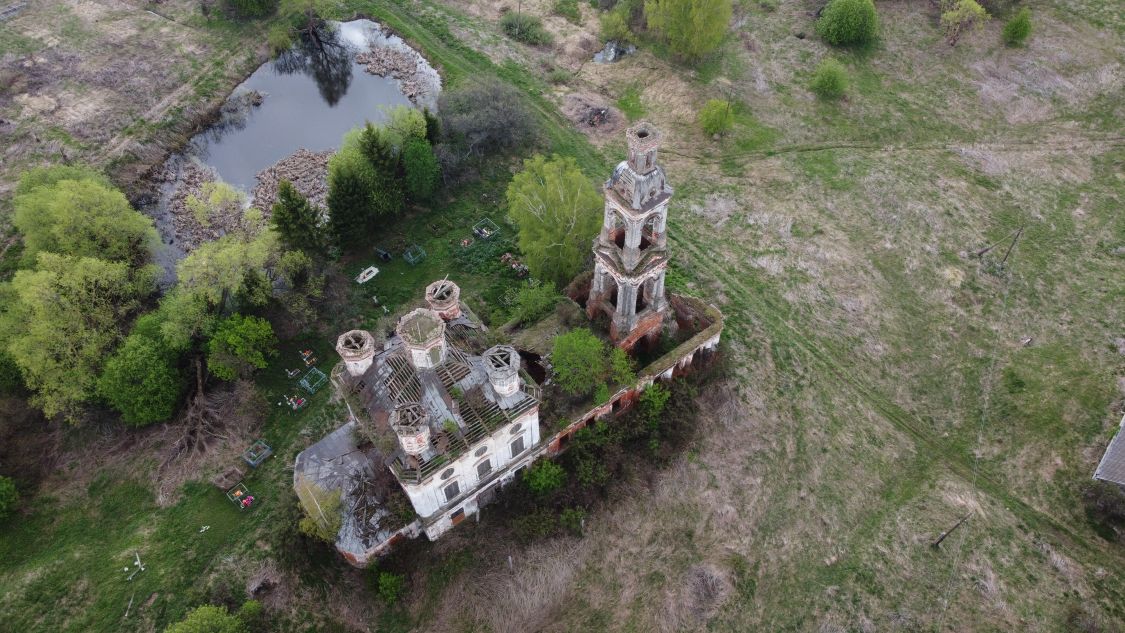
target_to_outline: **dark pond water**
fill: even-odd
[[[356,53],[373,46],[404,45],[399,38],[382,34],[375,23],[365,20],[339,24],[333,41],[322,50],[312,46],[298,47],[259,68],[234,91],[232,98],[255,90],[265,97],[260,106],[244,109],[194,138],[186,153],[213,167],[224,181],[248,191],[254,188],[256,174],[300,148],[316,151],[336,148],[345,132],[367,121],[379,122],[385,119],[384,109],[412,103],[403,95],[397,80],[370,75],[354,60]]]
[[[261,66],[234,90],[222,109],[221,120],[193,137],[182,151],[166,160],[163,181],[154,184],[156,189],[140,207],[153,218],[164,243],[155,260],[165,269],[164,286],[175,282],[175,265],[184,255],[168,205],[182,174],[183,164],[196,161],[214,169],[220,179],[251,195],[258,173],[301,148],[316,151],[336,149],[347,131],[368,121],[376,123],[386,120],[386,110],[398,106],[426,106],[432,109],[441,84],[437,71],[419,56],[416,81],[427,89],[415,105],[403,94],[398,80],[369,74],[354,58],[358,52],[380,48],[410,50],[402,39],[382,32],[378,24],[365,19],[343,23],[335,23],[323,33],[324,47],[304,43]],[[249,105],[254,92],[263,96],[259,106]]]

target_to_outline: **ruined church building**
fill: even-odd
[[[657,343],[663,333],[683,342],[639,371],[635,382],[562,424],[562,429],[543,437],[539,416],[543,391],[526,369],[519,351],[508,344],[484,348],[485,328],[461,302],[455,282],[438,280],[426,288],[425,304],[400,318],[394,333],[380,346],[369,332],[354,329],[341,335],[336,345],[343,362],[333,371],[333,384],[363,411],[352,411],[352,420],[300,454],[295,461],[294,487],[307,508],[311,491],[340,491],[343,516],[336,546],[349,562],[362,567],[403,539],[423,534],[434,540],[490,502],[498,491],[538,458],[556,456],[579,428],[628,409],[653,382],[670,380],[717,350],[723,325],[719,310],[697,299],[666,292],[668,207],[673,191],[656,159],[661,135],[650,123],[642,122],[627,130],[628,154],[605,184],[604,224],[593,245],[595,267],[572,281],[565,294],[585,309],[590,320],[607,317],[610,341],[627,351]],[[405,522],[386,506],[389,491],[372,484],[389,474],[408,499],[416,518]]]

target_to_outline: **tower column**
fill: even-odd
[[[666,270],[662,269],[655,277],[652,282],[651,303],[654,310],[658,311],[663,310],[666,303],[665,292],[665,278]]]

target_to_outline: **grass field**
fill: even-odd
[[[569,91],[591,91],[653,121],[666,133],[663,160],[676,193],[670,219],[674,272],[669,283],[715,302],[725,313],[731,369],[700,401],[714,413],[681,461],[588,520],[587,534],[526,547],[489,538],[487,515],[481,525],[417,549],[409,600],[396,610],[379,607],[359,575],[311,551],[298,578],[280,547],[291,535],[287,468],[299,448],[333,426],[338,414],[319,397],[302,415],[272,414],[263,434],[282,449],[250,480],[267,501],[243,516],[212,487],[189,482],[171,507],[155,506],[145,459],[114,459],[74,491],[64,473],[0,538],[0,609],[19,630],[158,630],[200,601],[241,599],[248,578],[271,569],[282,580],[269,607],[276,630],[573,631],[577,630],[1072,631],[1072,614],[1087,613],[1107,626],[1125,622],[1122,545],[1086,520],[1078,494],[1121,415],[1125,308],[1125,145],[1119,124],[1125,114],[1125,18],[1113,2],[1032,3],[1037,29],[1025,48],[1005,48],[997,36],[1005,13],[951,50],[941,39],[934,15],[913,2],[879,2],[883,25],[879,45],[860,53],[830,51],[812,35],[812,4],[741,4],[725,51],[696,71],[679,66],[653,45],[615,65],[584,64],[575,43],[597,28],[592,10],[578,26],[554,15],[547,0],[522,4],[556,33],[557,48],[537,51],[506,41],[497,27],[502,2],[403,2],[350,5],[388,24],[423,51],[451,82],[491,73],[524,89],[543,120],[544,146],[576,157],[592,178],[603,178],[624,149],[620,137],[585,139],[555,109]],[[482,183],[385,238],[421,242],[433,256],[420,267],[385,266],[393,308],[419,296],[425,282],[451,271],[482,307],[504,290],[448,244],[481,214],[501,220],[502,168]],[[832,53],[848,67],[852,88],[839,105],[818,102],[806,87],[817,60]],[[734,94],[737,123],[732,135],[716,143],[698,131],[693,114],[707,99]],[[234,51],[254,38],[224,23],[202,30],[201,40]],[[382,313],[357,295],[339,320],[375,328]],[[287,387],[278,365],[260,379],[266,407]],[[1,42],[36,51],[43,39],[6,25]],[[121,571],[139,549],[150,568],[130,584]],[[551,88],[542,79],[549,65],[577,73],[567,85]],[[67,40],[96,46],[79,22],[59,20]],[[208,50],[185,64],[218,70],[223,54]],[[80,139],[83,155],[103,156],[108,139]],[[334,329],[306,339],[329,359]],[[970,517],[937,551],[928,544],[967,513]],[[43,117],[21,111],[20,129],[42,129]],[[231,77],[203,73],[203,83],[220,93]],[[169,107],[195,108],[202,93],[172,98]],[[140,10],[122,4],[113,15],[132,20]],[[186,17],[187,3],[165,3]]]

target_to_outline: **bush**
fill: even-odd
[[[809,87],[820,98],[826,100],[833,100],[840,99],[846,92],[848,81],[846,71],[841,63],[834,59],[826,58],[818,66]]]
[[[533,281],[527,285],[520,287],[511,300],[512,313],[512,319],[521,324],[530,324],[538,321],[552,312],[560,299],[560,295],[556,291],[553,285]]]
[[[4,519],[14,512],[19,501],[19,496],[13,480],[10,477],[0,476],[0,520]]]
[[[862,45],[872,42],[876,37],[878,29],[878,18],[873,0],[830,0],[816,24],[816,32],[830,44],[843,46],[852,45]]]
[[[1005,24],[1002,31],[1002,37],[1004,42],[1010,46],[1019,46],[1023,44],[1032,31],[1032,26],[1030,18],[1031,13],[1029,8],[1023,7],[1018,11],[1016,15]]]
[[[251,629],[255,629],[261,620],[264,608],[261,602],[257,600],[248,600],[241,605],[236,615],[243,623],[247,627]]]
[[[501,27],[505,34],[516,40],[534,46],[551,44],[552,37],[543,27],[542,22],[538,17],[528,14],[508,12],[501,19]]]
[[[529,469],[524,477],[529,489],[534,493],[540,496],[545,496],[562,487],[566,480],[566,471],[559,465],[552,461],[545,459],[535,464]]]
[[[263,17],[272,14],[278,8],[279,0],[227,0],[227,5],[237,16],[245,18],[252,18]]]
[[[529,542],[552,535],[557,530],[557,520],[555,515],[547,509],[539,509],[514,520],[514,527],[517,537],[524,542]]]
[[[733,114],[731,106],[727,101],[713,99],[708,101],[700,111],[698,117],[702,129],[706,135],[724,134],[730,130],[733,124]]]
[[[244,633],[248,630],[241,620],[227,612],[226,608],[210,605],[205,605],[194,608],[181,622],[170,625],[164,633]]]
[[[1088,481],[1082,487],[1082,497],[1087,513],[1099,521],[1111,524],[1120,524],[1125,523],[1125,493],[1116,485],[1100,481]]]
[[[605,371],[605,344],[587,329],[581,328],[556,337],[554,341],[551,360],[554,370],[554,378],[563,390],[572,394],[590,393],[603,378]]]
[[[535,144],[535,126],[534,119],[521,93],[509,84],[492,79],[462,85],[441,93],[438,102],[443,140],[437,151],[443,174],[456,176],[466,155],[483,156],[519,147],[527,147]]]
[[[732,13],[732,0],[644,0],[644,14],[649,27],[659,33],[676,55],[689,60],[698,60],[716,49],[725,37]]]
[[[564,17],[570,22],[576,24],[580,23],[581,19],[581,14],[577,0],[556,0],[553,6],[553,12],[557,15]]]
[[[949,44],[953,47],[965,33],[979,31],[983,28],[985,23],[990,17],[986,10],[975,0],[941,0],[941,16],[940,23]]]
[[[618,10],[614,10],[602,15],[600,21],[600,30],[602,39],[606,41],[615,41],[619,43],[631,43],[633,39],[633,34],[629,27],[624,12]]]
[[[379,571],[376,577],[376,589],[379,600],[388,606],[396,604],[400,599],[405,589],[405,577],[401,574],[397,574],[385,571]]]
[[[563,528],[567,530],[576,536],[582,536],[584,531],[583,526],[584,519],[587,515],[586,511],[580,507],[568,508],[563,510],[559,518],[559,522]]]

